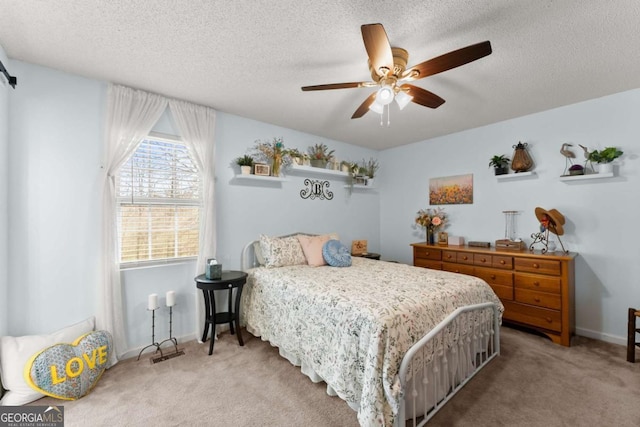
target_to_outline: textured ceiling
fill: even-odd
[[[520,0],[412,0],[382,1],[360,0],[227,0],[223,1],[199,0],[60,0],[54,1],[0,0],[0,43],[10,58],[93,78],[130,86],[209,106],[225,112],[371,148],[380,149],[402,145],[577,102],[640,87],[640,2],[636,0]],[[408,49],[410,66],[458,48],[488,40],[492,42],[492,55],[455,69],[416,81],[416,85],[438,94],[447,101],[435,110],[411,104],[401,112],[395,105],[391,108],[390,127],[380,127],[380,116],[372,112],[357,120],[349,119],[355,110],[374,89],[361,88],[302,93],[300,86],[319,84],[371,80],[360,30],[362,23],[383,23],[392,46]]]

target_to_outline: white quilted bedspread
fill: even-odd
[[[502,304],[487,283],[475,277],[387,262],[354,257],[352,266],[344,268],[301,265],[273,268],[252,268],[242,296],[241,314],[248,330],[307,364],[343,399],[358,410],[358,420],[362,426],[391,425],[398,407],[397,388],[393,387],[403,356],[410,347],[456,308],[484,302],[494,302],[502,309]]]

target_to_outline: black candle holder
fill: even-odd
[[[150,344],[144,347],[140,352],[138,356],[137,360],[139,360],[141,355],[144,351],[145,350],[150,347],[156,347],[156,354],[159,350],[161,357],[163,356],[162,351],[160,347],[160,344],[155,341],[155,311],[157,308],[155,309],[151,309],[153,310],[147,309],[147,310],[152,312],[152,344]]]
[[[178,344],[177,340],[172,334],[172,307],[174,306],[169,306],[169,338],[166,339],[161,342],[160,342],[159,346],[160,346],[166,342],[172,342],[175,348],[176,353],[178,353]]]

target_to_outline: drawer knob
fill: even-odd
[[[485,261],[486,263],[486,259],[484,258],[483,257],[480,261],[484,263]]]
[[[532,283],[534,284],[532,285],[539,287],[540,285],[541,284],[537,281],[536,281]]]
[[[468,257],[467,256],[463,256],[463,260],[468,260]]]
[[[496,279],[496,276],[495,275],[491,275],[491,279],[494,280]]]
[[[447,255],[447,258],[450,259],[452,258],[452,255]]]
[[[539,265],[536,263],[535,262],[532,266],[532,267],[537,269],[538,267],[539,269]]]
[[[500,264],[504,265],[506,262],[504,260],[500,260]]]
[[[552,319],[548,317],[545,318],[545,319],[548,323],[552,323]]]
[[[232,288],[234,286],[232,284],[228,284],[228,288]]]
[[[534,300],[534,301],[539,303],[540,302],[540,298],[539,297],[535,297]]]
[[[430,254],[430,252],[425,252],[426,256],[429,256]]]

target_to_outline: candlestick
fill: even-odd
[[[158,298],[157,294],[153,293],[148,296],[148,310],[156,310],[158,307],[159,309],[158,302]]]
[[[159,351],[162,358],[163,354],[159,344],[155,340],[155,310],[158,308],[157,303],[157,294],[150,294],[149,299],[148,310],[152,312],[152,326],[151,330],[152,332],[151,336],[152,340],[152,343],[144,347],[139,353],[137,361],[139,360],[144,350],[150,347],[156,347],[156,353]]]
[[[168,291],[166,294],[166,306],[169,307],[173,307],[175,304],[175,292],[173,291]]]

